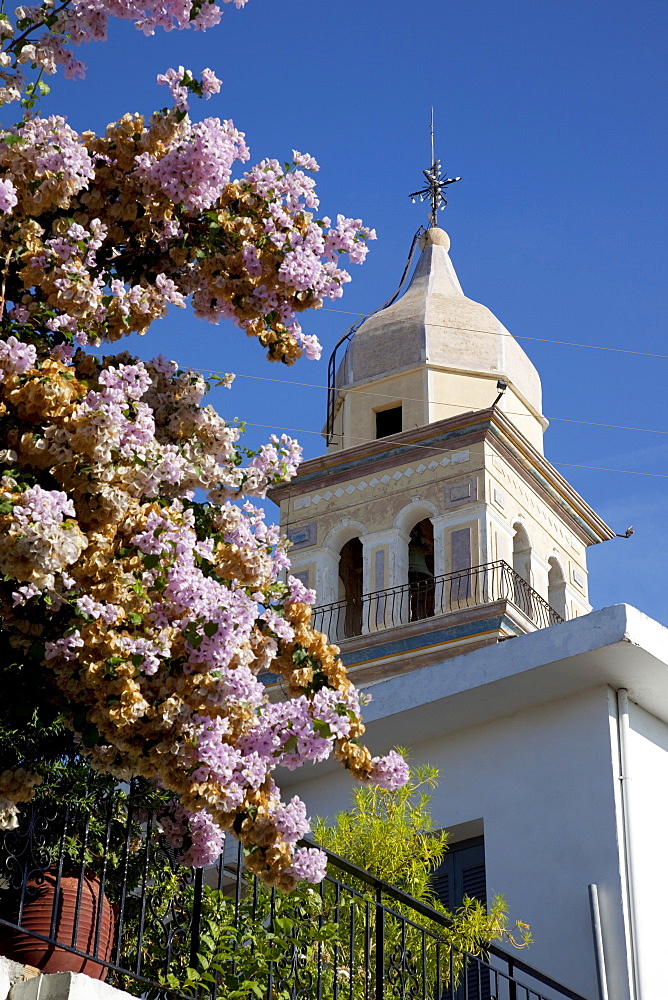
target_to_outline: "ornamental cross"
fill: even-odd
[[[430,170],[423,170],[423,174],[427,181],[426,187],[409,195],[414,204],[417,199],[422,202],[429,200],[431,205],[430,224],[432,228],[437,226],[437,212],[448,204],[443,192],[448,185],[459,181],[461,177],[448,178],[446,173],[441,173],[441,162],[435,158],[434,143],[434,118],[432,106],[431,113],[431,156],[432,164]]]

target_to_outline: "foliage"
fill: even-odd
[[[389,790],[374,786],[360,786],[353,791],[353,808],[336,814],[331,824],[319,817],[313,823],[314,835],[319,844],[438,911],[451,922],[446,934],[448,941],[460,950],[479,955],[488,942],[495,939],[505,940],[518,947],[529,945],[531,938],[528,926],[518,921],[512,929],[508,928],[507,907],[503,896],[496,895],[488,910],[480,901],[466,897],[457,912],[450,913],[438,899],[434,887],[434,872],[446,855],[448,835],[446,831],[436,829],[430,810],[430,804],[439,779],[439,769],[428,764],[409,769],[408,781],[400,787]],[[399,902],[393,907],[404,916],[409,915]],[[513,931],[519,931],[519,941],[513,935]],[[359,886],[360,890],[368,893],[367,887]],[[399,750],[404,758],[407,751]]]
[[[352,807],[337,814],[331,823],[321,818],[314,819],[313,834],[318,843],[388,883],[420,900],[431,901],[434,895],[431,886],[431,873],[442,861],[447,849],[448,833],[435,830],[429,808],[433,791],[438,785],[439,770],[429,764],[410,769],[407,783],[391,792],[373,786],[354,789]]]
[[[166,974],[158,967],[151,973],[158,981],[187,995],[202,996],[215,984],[228,1000],[245,1000],[256,996],[260,1000],[267,995],[267,983],[272,982],[271,996],[276,1000],[289,1000],[294,996],[296,964],[304,975],[315,982],[318,957],[335,946],[339,931],[338,925],[326,917],[323,900],[319,892],[307,884],[301,884],[288,897],[261,890],[255,895],[249,890],[238,903],[218,890],[205,887],[202,932],[197,967],[182,966]],[[148,1000],[160,1000],[161,990],[148,990]],[[132,985],[127,981],[124,988],[132,990]]]
[[[92,767],[116,779],[142,778],[171,800],[161,819],[167,838],[186,863],[202,867],[220,854],[225,830],[246,846],[248,867],[268,883],[289,891],[299,879],[316,882],[324,877],[324,854],[295,846],[309,827],[303,802],[284,803],[271,775],[279,764],[292,768],[334,754],[354,776],[393,787],[405,779],[405,766],[395,754],[375,759],[361,743],[360,699],[332,645],[308,624],[315,595],[283,572],[288,568],[287,543],[249,500],[296,473],[302,449],[284,434],[252,453],[239,444],[241,429],[201,402],[211,387],[201,374],[159,356],[147,364],[125,353],[102,357],[85,350],[147,329],[171,307],[186,308],[214,324],[226,318],[260,341],[273,361],[319,356],[319,344],[301,329],[296,315],[341,295],[349,274],[339,266],[342,255],[362,263],[371,233],[356,219],[315,217],[314,158],[295,150],[288,164],[265,158],[233,180],[233,166],[250,158],[243,132],[216,117],[193,123],[186,112],[190,96],[209,98],[221,88],[211,69],[197,79],[181,66],[158,76],[176,102],[150,118],[127,114],[101,134],[75,132],[61,116],[39,116],[31,110],[40,91],[39,78],[24,90],[25,117],[0,133],[0,515],[0,609],[3,683],[26,694],[31,709],[4,707],[0,716],[0,826],[14,827],[18,810],[61,755],[86,755]],[[0,102],[10,102],[25,84],[18,66],[81,75],[68,46],[102,37],[108,16],[137,17],[143,29],[214,25],[220,13],[215,4],[67,0],[56,8],[49,2],[0,17],[2,45]],[[288,701],[271,704],[258,673],[278,673],[287,685]]]
[[[190,996],[206,995],[213,984],[232,1000],[266,996],[269,981],[275,998],[286,1000],[297,991],[328,998],[344,993],[358,1000],[374,997],[379,910],[376,888],[361,879],[347,874],[339,884],[341,873],[333,870],[317,890],[303,884],[289,897],[271,892],[244,876],[238,900],[205,887],[202,939],[197,966],[192,968],[184,955],[179,961],[172,952],[172,969],[165,977],[163,953],[149,942],[143,973]],[[488,910],[477,900],[467,898],[455,913],[448,913],[433,891],[433,873],[447,850],[447,834],[435,830],[429,807],[439,770],[423,765],[411,771],[407,784],[391,792],[363,786],[355,791],[353,808],[337,815],[331,825],[317,819],[314,829],[319,843],[438,911],[446,920],[431,920],[389,894],[383,894],[384,960],[388,984],[398,974],[406,986],[415,975],[420,995],[438,994],[438,988],[461,979],[465,965],[464,953],[485,957],[489,942],[499,938],[521,948],[530,942],[529,927],[518,922],[510,931],[504,899],[496,896]]]

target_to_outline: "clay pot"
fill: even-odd
[[[27,884],[31,892],[26,891],[21,923],[23,931],[7,931],[7,956],[15,961],[38,968],[45,973],[68,972],[81,972],[94,979],[105,980],[108,970],[103,965],[31,936],[30,932],[50,937],[57,878],[55,871],[46,871],[42,882],[32,878]],[[76,939],[73,945],[73,937],[79,885],[79,876],[62,875],[58,889],[57,913],[54,937],[56,941],[105,960],[109,960],[113,945],[115,922],[112,906],[104,895],[99,916],[100,921],[99,940],[95,949],[100,891],[99,880],[86,874],[81,881],[81,898],[79,903]]]

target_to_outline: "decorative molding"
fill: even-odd
[[[379,478],[375,476],[358,482],[342,483],[334,490],[319,491],[313,494],[294,498],[293,507],[294,511],[316,506],[323,501],[328,502],[334,498],[340,499],[345,495],[351,495],[357,492],[364,493],[366,489],[373,490],[380,485],[387,485],[393,481],[397,482],[405,478],[411,480],[421,478],[428,472],[432,473],[440,467],[463,464],[470,462],[470,449],[465,449],[451,452],[438,461],[432,460],[426,465],[422,462],[414,466],[410,465],[404,469],[398,469],[390,475],[386,473]]]
[[[317,536],[317,527],[315,521],[308,524],[289,529],[287,533],[288,540],[292,543],[292,549],[298,549],[315,545]]]
[[[506,501],[505,494],[500,490],[494,487],[493,486],[492,493],[492,498],[495,503],[504,511],[506,506]]]
[[[445,500],[446,506],[453,506],[459,504],[477,501],[478,497],[478,484],[477,477],[473,477],[469,479],[446,484],[445,491]]]
[[[550,509],[535,492],[533,492],[511,472],[510,467],[505,463],[497,462],[496,458],[492,460],[498,471],[498,475],[506,481],[508,490],[517,500],[521,500],[529,511],[542,523],[550,527],[555,536],[559,537],[570,550],[574,550],[574,538],[573,533],[568,531],[551,513]],[[492,486],[494,500],[497,492]]]

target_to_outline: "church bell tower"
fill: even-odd
[[[586,548],[615,535],[543,455],[543,435],[548,423],[543,415],[540,376],[520,345],[488,308],[465,296],[449,255],[450,239],[436,224],[439,171],[437,161],[426,175],[432,200],[431,227],[421,234],[419,259],[404,296],[366,319],[351,338],[331,385],[327,454],[304,463],[292,481],[273,489],[271,497],[280,507],[282,528],[291,541],[292,572],[318,591],[313,624],[338,644],[356,682],[368,682],[542,628],[588,613]]]

